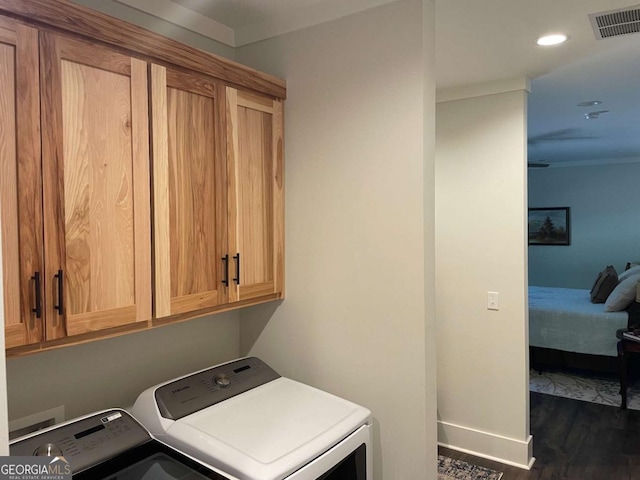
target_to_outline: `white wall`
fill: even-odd
[[[434,4],[430,0],[409,0],[404,0],[236,50],[237,60],[287,79],[288,98],[285,105],[286,177],[286,299],[278,308],[269,304],[242,311],[241,352],[261,357],[282,374],[316,386],[371,408],[375,422],[374,473],[376,479],[436,479],[435,404],[435,353],[433,347],[433,289],[425,293],[425,284],[433,285],[433,270],[423,269],[433,263],[433,57]],[[423,53],[423,13],[425,25],[425,49]]]
[[[589,289],[598,274],[606,265],[612,265],[621,273],[627,262],[640,262],[640,249],[637,244],[640,233],[637,208],[640,203],[640,189],[637,184],[640,177],[640,163],[622,163],[616,164],[559,168],[533,169],[529,170],[529,207],[570,207],[571,246],[529,246],[529,281],[530,285]]]
[[[439,443],[520,466],[527,466],[530,456],[528,370],[528,330],[526,304],[526,123],[526,91],[513,92],[438,103],[436,111],[436,306],[438,352],[437,356]],[[487,291],[499,292],[500,311],[487,311]]]

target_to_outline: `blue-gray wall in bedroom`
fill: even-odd
[[[571,207],[571,246],[529,246],[529,285],[575,288],[590,288],[598,272],[608,265],[613,265],[619,273],[628,261],[640,261],[640,163],[626,163],[622,164],[538,169],[529,169],[528,182],[528,207]]]

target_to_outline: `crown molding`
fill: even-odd
[[[235,47],[235,33],[233,29],[223,24],[201,14],[168,0],[116,0],[116,1],[176,25],[224,44],[231,47]]]

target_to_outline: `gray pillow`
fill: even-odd
[[[620,274],[619,274],[618,278],[618,282],[622,282],[623,281],[627,278],[633,275],[640,273],[640,265],[632,265],[631,267]]]
[[[637,284],[640,279],[640,273],[627,278],[617,286],[615,288],[606,301],[604,311],[610,312],[615,311],[620,311],[624,310],[635,300],[637,291]]]
[[[591,303],[604,303],[616,287],[618,284],[618,278],[616,270],[613,266],[609,265],[601,272],[599,274],[591,290]]]

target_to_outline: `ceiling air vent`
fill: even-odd
[[[591,14],[589,16],[595,35],[597,39],[603,39],[612,37],[640,32],[640,5],[633,7]]]

